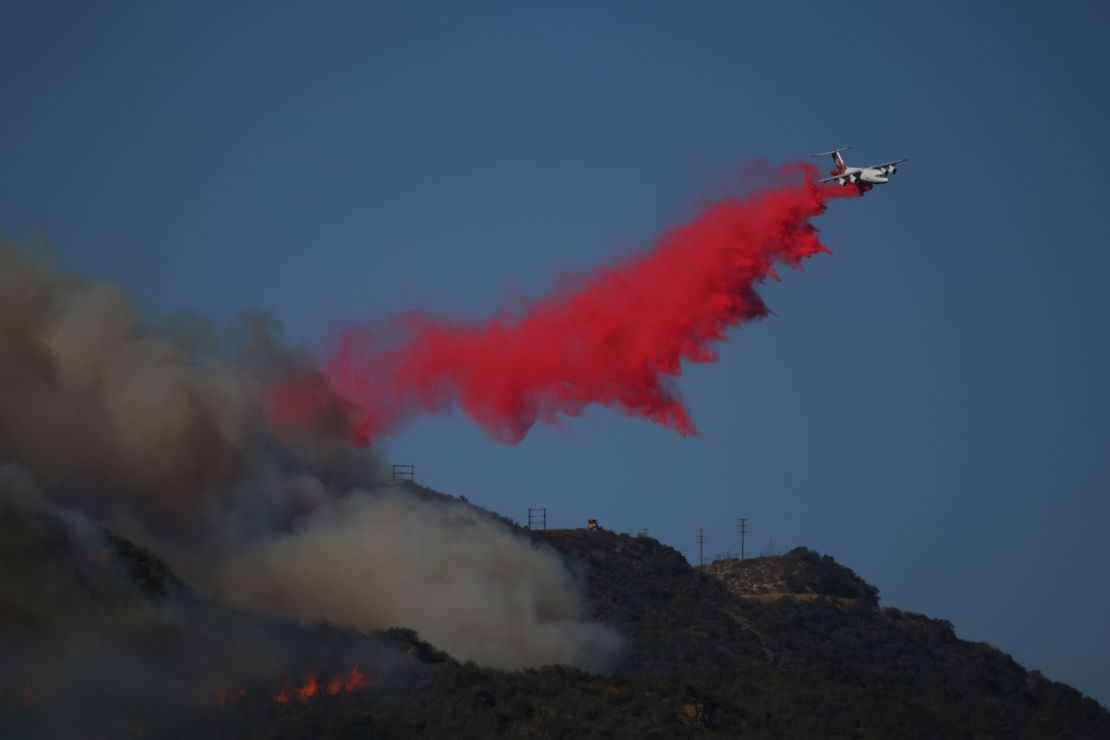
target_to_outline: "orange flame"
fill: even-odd
[[[349,694],[359,689],[369,686],[375,679],[363,672],[357,666],[351,669],[350,674],[346,677],[342,674],[337,674],[330,678],[324,685],[317,680],[316,674],[310,674],[302,685],[296,686],[286,682],[274,697],[274,701],[280,704],[288,703],[295,697],[299,697],[301,701],[305,702],[319,693],[334,696],[341,694]]]
[[[310,674],[309,678],[303,686],[297,692],[302,701],[306,701],[317,693],[318,683],[315,674]]]
[[[281,704],[287,703],[292,698],[294,691],[287,681],[282,687],[279,693],[274,697],[275,701]]]
[[[345,688],[346,692],[350,693],[355,690],[369,685],[370,681],[367,675],[363,673],[356,666],[352,668],[350,676]]]

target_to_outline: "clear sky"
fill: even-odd
[[[648,531],[697,561],[696,529],[706,528],[708,554],[737,550],[736,517],[750,517],[749,551],[807,545],[843,561],[881,589],[884,603],[952,620],[960,637],[985,641],[1110,705],[1110,536],[1110,297],[1105,288],[1110,256],[1105,224],[1110,137],[1110,9],[1102,2],[852,3],[177,3],[4,1],[0,6],[0,234],[24,242],[45,231],[65,268],[121,282],[150,318],[188,307],[221,322],[246,307],[265,307],[284,322],[289,340],[318,348],[336,324],[417,307],[456,317],[481,317],[513,295],[539,296],[563,274],[645,247],[660,230],[691,215],[752,160],[784,161],[850,143],[849,164],[911,157],[890,185],[833,206],[818,222],[834,255],[821,255],[764,292],[776,316],[731,333],[716,364],[688,368],[679,384],[701,434],[693,439],[595,407],[564,430],[536,429],[520,446],[499,446],[459,415],[422,420],[381,445],[393,461],[416,463],[419,480],[521,520],[529,506],[547,506],[552,526],[580,526],[590,517],[617,531]]]

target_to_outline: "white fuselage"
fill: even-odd
[[[867,168],[847,167],[843,172],[838,174],[838,176],[850,180],[854,175],[856,180],[868,183],[877,184],[887,183],[890,180],[887,174],[883,169],[875,168]]]

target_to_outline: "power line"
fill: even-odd
[[[745,558],[745,538],[748,531],[747,518],[742,516],[738,521],[738,525],[737,530],[740,536],[740,542],[741,546],[740,553],[740,558],[743,562]]]
[[[530,507],[528,510],[528,530],[540,530],[545,531],[546,527],[547,511],[546,507]]]
[[[699,528],[698,531],[699,559],[699,566],[704,566],[704,548],[705,536],[703,528]]]

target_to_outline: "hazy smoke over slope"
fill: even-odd
[[[155,561],[126,542],[114,538],[79,513],[60,510],[46,499],[26,470],[14,465],[0,465],[0,667],[0,736],[7,738],[212,737],[207,728],[230,720],[218,711],[230,698],[266,711],[283,682],[312,670],[352,676],[354,668],[377,679],[403,683],[414,666],[390,639],[361,636],[328,628],[300,628],[291,623],[235,612],[194,596]]]
[[[366,627],[414,626],[436,631],[439,648],[485,663],[517,666],[548,662],[574,663],[615,642],[606,630],[580,621],[578,596],[556,557],[542,554],[495,519],[474,511],[403,498],[383,488],[381,468],[370,451],[351,449],[347,409],[300,353],[281,346],[271,319],[259,313],[243,316],[223,335],[195,317],[176,316],[157,332],[142,324],[122,291],[106,284],[65,275],[0,244],[0,463],[17,463],[31,472],[26,484],[0,486],[0,497],[14,497],[19,490],[38,490],[56,506],[75,509],[164,556],[195,588],[218,591],[231,603],[256,604],[276,613]],[[304,423],[276,439],[261,414],[257,388],[292,378],[312,395],[315,403]],[[385,540],[392,531],[405,531],[420,548],[367,548],[366,540]],[[330,560],[341,569],[360,573],[360,579],[315,573],[311,566]],[[435,603],[443,621],[428,621],[427,603]],[[266,556],[295,551],[305,563]],[[54,588],[49,577],[26,585]],[[309,614],[300,605],[308,600],[319,606]],[[264,580],[252,585],[248,573]]]
[[[83,627],[98,622],[120,602],[135,599],[135,585],[127,583],[124,572],[110,559],[102,533],[94,524],[79,514],[60,511],[45,500],[26,471],[14,465],[0,465],[0,585],[0,628],[8,629],[14,625],[33,624],[41,630],[67,630],[77,623]],[[91,562],[100,567],[83,567]]]
[[[767,315],[767,308],[754,288],[780,264],[795,267],[805,258],[824,250],[810,219],[822,213],[827,200],[848,195],[846,189],[814,183],[815,170],[807,165],[778,171],[779,184],[749,197],[725,199],[709,208],[688,223],[663,235],[646,254],[589,274],[527,307],[523,313],[470,324],[412,313],[388,325],[348,332],[327,364],[329,381],[354,404],[357,432],[363,441],[387,433],[416,413],[442,411],[456,405],[498,441],[518,443],[536,421],[557,422],[562,415],[576,416],[589,404],[606,405],[692,435],[696,429],[670,380],[681,373],[681,361],[708,362],[717,358],[711,347],[731,326]],[[268,398],[270,415],[288,427],[316,404],[296,384],[275,387]]]

